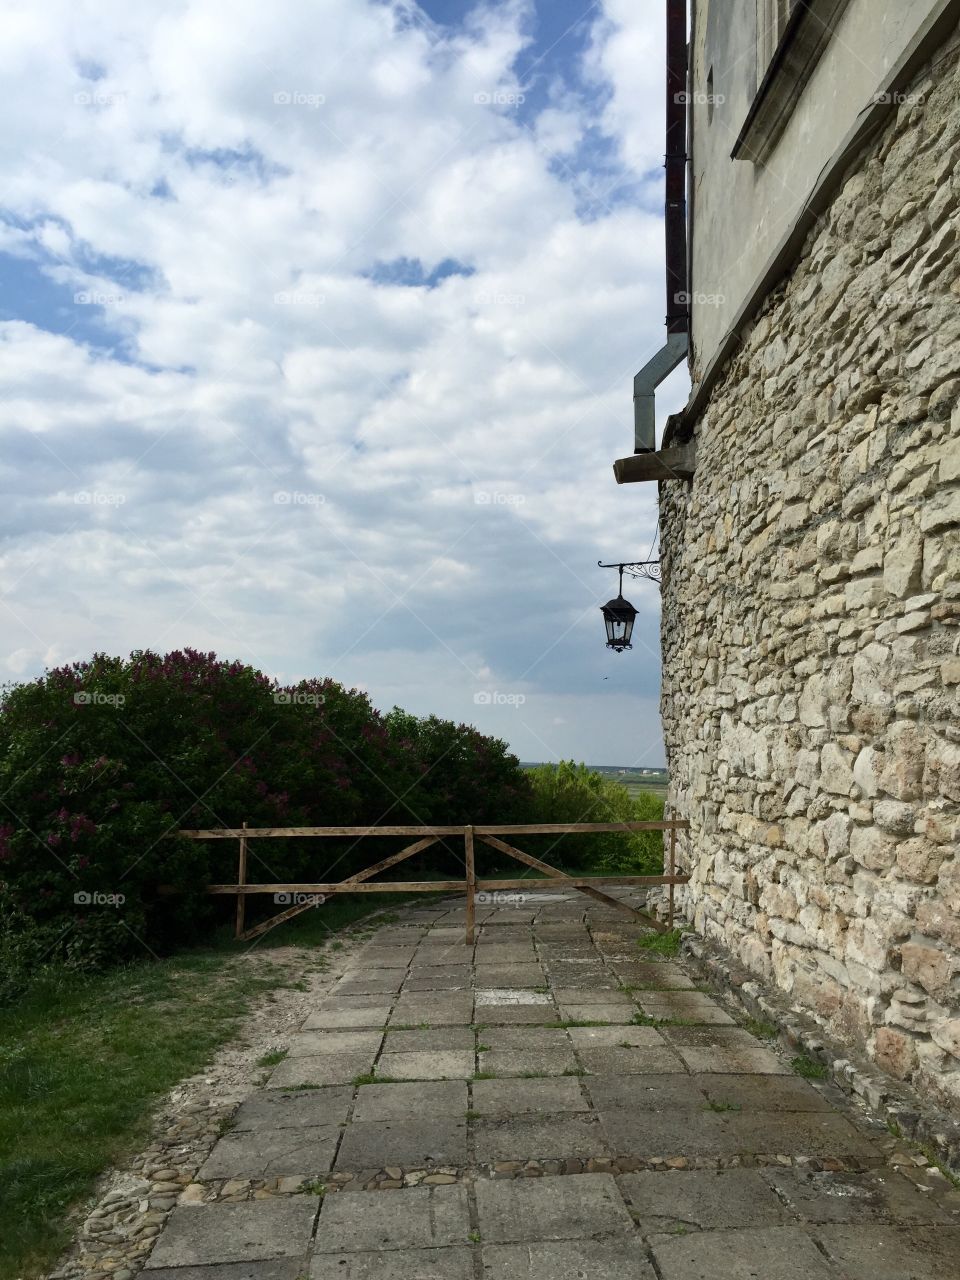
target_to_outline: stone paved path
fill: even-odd
[[[149,1280],[510,1280],[755,1280],[949,1280],[960,1275],[960,1197],[944,1178],[916,1164],[888,1134],[851,1111],[832,1085],[807,1083],[675,961],[660,961],[635,946],[642,931],[625,916],[576,895],[541,893],[516,906],[481,908],[476,949],[464,945],[462,902],[409,910],[375,934],[351,968],[307,1020],[265,1086],[245,1101],[169,1219],[147,1263]]]

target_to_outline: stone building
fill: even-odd
[[[672,103],[680,73],[685,73],[686,172],[685,244],[668,256],[668,281],[686,271],[685,315],[669,294],[668,347],[638,379],[638,451],[614,465],[619,481],[659,480],[663,586],[663,717],[673,808],[691,823],[682,858],[692,880],[679,896],[692,925],[889,1073],[960,1110],[960,343],[960,3],[941,0],[693,0],[688,50],[671,49]],[[657,379],[686,356],[693,389],[685,411],[669,419],[660,449],[642,434]]]

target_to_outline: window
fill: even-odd
[[[785,32],[791,11],[795,6],[796,0],[757,0],[758,74],[758,82],[763,76]]]
[[[798,100],[850,0],[757,0],[757,87],[755,95],[731,154],[733,158],[759,164],[765,163],[783,132]]]

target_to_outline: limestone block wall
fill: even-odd
[[[787,282],[769,299],[696,424],[697,466],[694,481],[661,484],[664,673],[662,709],[674,808],[693,825],[681,853],[692,882],[679,896],[692,923],[897,1077],[911,1080],[942,1103],[960,1109],[960,490],[960,79],[956,54],[945,49],[878,139],[857,159]]]

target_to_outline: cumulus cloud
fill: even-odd
[[[658,12],[610,0],[592,16],[587,40],[552,68],[541,106],[526,104],[519,60],[537,46],[537,12],[527,4],[478,5],[457,25],[434,23],[417,5],[356,0],[186,0],[160,7],[53,0],[13,6],[3,49],[1,259],[16,276],[20,308],[0,322],[2,477],[9,517],[0,569],[6,626],[0,665],[12,679],[93,652],[196,645],[293,675],[323,673],[368,688],[375,702],[466,719],[508,738],[525,760],[573,754],[606,763],[661,760],[655,705],[658,649],[655,587],[637,584],[637,651],[619,657],[604,651],[598,609],[615,582],[595,561],[645,555],[655,530],[655,492],[643,486],[616,489],[609,463],[631,447],[631,375],[662,341],[662,227],[657,208],[662,46]],[[489,688],[523,695],[523,703],[475,700]],[[662,407],[676,409],[684,390],[677,385]]]

